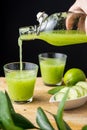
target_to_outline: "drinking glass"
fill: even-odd
[[[38,65],[33,63],[27,62],[22,62],[22,70],[20,70],[20,63],[18,62],[13,62],[11,63],[5,64],[4,66],[4,70],[7,84],[8,88],[8,92],[11,99],[13,99],[11,100],[16,102],[19,103],[32,102],[33,98],[34,91],[36,79],[38,70]]]
[[[58,53],[53,52],[51,53],[46,52],[46,53],[39,54],[39,59],[41,74],[44,84],[48,85],[49,86],[57,85],[61,85],[64,71],[66,63],[67,56],[66,54]]]

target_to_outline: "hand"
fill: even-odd
[[[69,12],[72,12],[68,14],[66,21],[66,27],[68,30],[73,29],[73,27],[77,19],[78,19],[78,22],[77,29],[82,31],[86,32],[87,35],[87,0],[76,0],[76,2],[70,7]]]

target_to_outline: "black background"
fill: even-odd
[[[26,26],[35,25],[39,22],[36,21],[36,14],[40,11],[44,11],[49,15],[56,12],[67,11],[68,11],[69,7],[73,4],[75,0],[33,0],[17,0],[19,1],[13,0],[1,0],[0,4],[1,14],[1,25],[0,29],[1,34],[0,47],[0,76],[3,76],[4,74],[3,69],[3,65],[9,62],[18,61],[19,61],[19,54],[18,39],[19,33],[18,31],[19,27]],[[38,54],[44,52],[55,52],[66,53],[68,56],[66,67],[65,71],[70,68],[75,67],[81,68],[87,75],[87,57],[86,59],[87,51],[87,44],[72,45],[68,46],[58,47],[48,44],[46,42],[39,40],[36,40],[32,41],[28,41],[23,43],[23,61],[26,61],[33,62],[38,64]],[[39,74],[38,75],[39,77]]]

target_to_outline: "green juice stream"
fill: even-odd
[[[22,61],[22,41],[19,37],[18,41],[19,47],[19,51],[20,55],[19,53],[20,59],[20,70],[16,70],[11,72],[6,75],[6,79],[8,84],[8,88],[10,96],[13,101],[20,102],[30,101],[31,103],[33,96],[34,88],[36,79],[36,75],[34,71],[33,73],[33,70],[23,70]]]

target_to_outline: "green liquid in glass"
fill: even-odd
[[[63,74],[65,66],[65,62],[61,60],[57,59],[52,59],[48,58],[50,59],[46,59],[42,61],[40,61],[41,74],[43,79],[44,83],[50,85],[56,85],[61,83],[62,81]]]
[[[35,82],[36,78],[34,73],[31,71],[25,70],[19,71],[21,70],[17,71],[11,72],[6,75],[6,80],[8,84],[8,88],[9,92],[10,95],[12,100],[15,101],[26,101],[33,97],[33,94]]]

